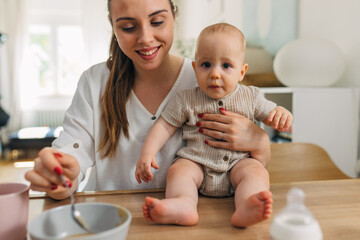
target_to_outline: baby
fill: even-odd
[[[156,159],[157,153],[178,128],[183,128],[183,137],[188,143],[177,152],[178,157],[168,171],[165,199],[146,197],[143,212],[146,219],[158,223],[167,224],[190,225],[197,224],[199,217],[197,211],[198,191],[203,195],[215,197],[234,196],[236,210],[231,219],[233,225],[239,227],[245,227],[269,218],[272,212],[272,195],[269,189],[269,174],[261,162],[251,157],[249,152],[240,152],[217,148],[208,145],[208,140],[215,139],[203,134],[207,130],[201,126],[201,119],[204,113],[219,113],[220,109],[234,112],[242,115],[254,121],[255,119],[279,130],[285,130],[290,128],[293,118],[290,112],[270,101],[266,100],[257,87],[239,85],[249,66],[244,63],[246,42],[244,36],[240,30],[229,24],[221,23],[206,27],[198,37],[193,65],[198,83],[198,87],[188,90],[180,91],[168,105],[150,131],[144,143],[135,173],[138,183],[152,181],[153,175],[150,168],[159,169]],[[218,132],[215,138],[219,141],[227,141],[228,136],[226,132]]]

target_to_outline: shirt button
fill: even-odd
[[[152,119],[150,120],[155,120],[156,118],[156,116],[154,116],[150,118]]]
[[[73,146],[73,148],[77,149],[78,147],[79,149],[79,144],[78,143],[74,143]]]
[[[223,106],[223,101],[220,100],[218,103],[219,106]]]
[[[224,161],[228,161],[229,159],[229,157],[228,156],[224,156],[223,159]]]

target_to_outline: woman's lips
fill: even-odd
[[[150,60],[156,57],[158,52],[160,48],[161,47],[154,47],[150,48],[147,48],[135,51],[139,54],[139,56],[145,60]]]

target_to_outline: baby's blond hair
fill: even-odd
[[[217,24],[210,25],[204,28],[200,33],[197,39],[196,46],[195,57],[196,57],[199,41],[203,35],[204,36],[209,35],[215,33],[224,33],[233,34],[234,36],[237,35],[239,40],[240,45],[243,49],[244,55],[245,58],[246,41],[245,37],[241,31],[236,27],[230,24],[226,23],[215,23]]]

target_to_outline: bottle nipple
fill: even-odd
[[[285,207],[275,217],[271,226],[270,233],[272,239],[277,240],[322,240],[322,233],[320,227],[318,223],[312,214],[307,208],[304,203],[305,195],[303,191],[300,188],[294,187],[287,193],[287,203]]]

